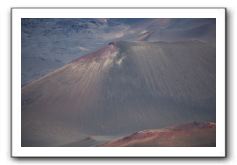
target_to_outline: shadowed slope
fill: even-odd
[[[22,88],[22,142],[23,146],[57,146],[71,143],[83,139],[88,135],[123,135],[141,130],[155,128],[160,128],[175,124],[184,123],[192,121],[215,121],[215,48],[201,42],[195,41],[185,42],[168,43],[162,42],[149,43],[143,42],[121,42],[111,43],[103,48],[91,54],[84,56],[45,76],[38,80],[34,81]]]

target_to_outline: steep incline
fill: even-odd
[[[215,121],[215,48],[201,42],[195,41],[188,42],[177,42],[173,43],[157,42],[152,43],[140,42],[121,42],[111,43],[103,48],[91,54],[84,56],[45,76],[38,80],[34,81],[22,88],[22,140],[23,146],[29,146],[33,145],[44,146],[57,146],[62,145],[83,139],[87,135],[122,135],[146,129],[160,128],[175,124],[184,123],[192,121]]]

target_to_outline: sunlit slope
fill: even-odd
[[[188,42],[177,42],[173,43],[157,42],[153,43],[141,42],[120,42],[112,43],[91,54],[86,55],[45,76],[38,80],[36,80],[22,88],[22,142],[23,146],[29,146],[33,145],[44,146],[55,146],[62,145],[83,139],[87,135],[123,135],[145,129],[160,128],[170,125],[184,123],[192,121],[215,121],[215,48],[199,41],[192,41]]]

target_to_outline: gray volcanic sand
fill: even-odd
[[[120,136],[147,129],[154,129],[195,121],[210,121],[215,122],[215,85],[216,81],[215,68],[215,47],[200,41],[176,42],[171,43],[165,42],[125,42],[121,41],[112,43],[93,53],[82,57],[56,70],[37,80],[33,81],[22,88],[22,146],[64,146],[68,144],[70,146],[76,142],[83,140],[79,145],[86,146],[90,144],[96,144],[96,136]]]

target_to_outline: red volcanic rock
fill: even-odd
[[[207,122],[203,123],[193,122],[194,123],[190,123],[173,127],[172,127],[165,129],[159,129],[140,131],[132,134],[128,136],[113,140],[102,145],[100,146],[109,147],[123,147],[121,146],[128,147],[136,147],[134,146],[141,147],[176,147],[188,147],[215,146],[216,140],[216,127],[215,123]]]

